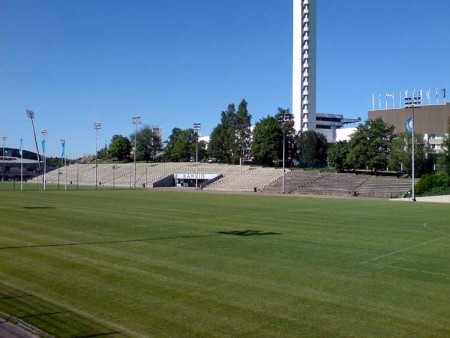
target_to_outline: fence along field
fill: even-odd
[[[103,191],[82,190],[78,191],[0,191],[0,312],[27,322],[57,337],[89,336],[132,337],[169,336],[441,336],[450,336],[450,249],[449,205],[435,204],[275,197],[267,196],[151,191]]]

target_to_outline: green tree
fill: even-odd
[[[350,150],[347,159],[347,163],[351,169],[367,169],[374,172],[386,170],[388,165],[392,140],[394,136],[394,126],[386,124],[381,118],[378,118],[373,120],[368,120],[362,125],[358,126],[349,143]]]
[[[144,126],[137,132],[136,137],[137,147],[136,151],[137,159],[141,161],[143,160],[147,162],[153,160],[156,156],[162,149],[162,143],[161,138],[157,130],[149,126]],[[135,133],[130,135],[130,141],[134,146]]]
[[[236,164],[239,157],[238,151],[236,147],[236,111],[234,103],[229,104],[227,110],[221,113],[221,123],[223,130],[224,142],[226,154],[227,163]]]
[[[130,158],[130,154],[132,149],[132,145],[129,139],[124,136],[120,135],[114,135],[111,140],[110,146],[109,147],[108,154],[110,158],[116,158],[120,161],[128,160]]]
[[[227,140],[226,141],[227,134],[225,128],[222,124],[218,124],[213,130],[210,136],[210,140],[208,148],[208,153],[210,158],[218,162],[225,163],[230,163],[230,159],[228,151]]]
[[[327,154],[328,145],[326,137],[322,134],[314,131],[307,131],[299,134],[298,143],[299,159],[301,166],[314,167],[322,167],[326,166]]]
[[[449,176],[450,176],[450,118],[449,118],[447,123],[447,133],[443,141],[441,146],[443,151],[439,156],[439,162],[438,162],[442,167],[444,172]]]
[[[283,133],[280,122],[275,117],[267,116],[256,123],[253,133],[253,140],[251,148],[251,153],[256,163],[261,165],[272,166],[277,163],[280,163],[282,159],[282,147]]]
[[[349,153],[349,143],[346,141],[339,141],[333,145],[329,148],[327,154],[329,166],[339,171],[344,171],[347,169],[349,169],[347,163],[347,157]]]
[[[221,121],[211,135],[210,146],[210,154],[219,161],[234,164],[241,163],[248,155],[250,150],[251,136],[251,116],[248,112],[246,100],[242,100],[236,112],[235,104],[229,104],[227,110],[221,112]]]
[[[171,134],[168,139],[166,143],[166,148],[165,146],[164,152],[162,156],[162,160],[171,162],[172,161],[177,161],[174,157],[173,151],[177,140],[180,136],[182,129],[178,128],[173,128]]]
[[[206,162],[204,161],[208,160],[208,156],[207,143],[204,141],[198,141],[198,155],[199,161]]]
[[[391,150],[389,160],[389,169],[397,171],[401,171],[401,167],[410,177],[412,173],[412,161],[411,133],[399,133],[393,138],[391,145]],[[433,158],[430,153],[428,145],[425,142],[423,136],[419,134],[414,135],[415,143],[414,151],[415,175],[419,177],[423,174],[432,172],[433,162]]]
[[[296,132],[294,126],[294,119],[292,114],[291,114],[289,109],[278,108],[278,111],[275,118],[279,123],[283,133],[285,133],[285,159],[288,165],[292,164],[292,161],[296,158],[297,152],[297,147]]]
[[[179,128],[174,128],[171,135],[169,137],[162,159],[166,161],[181,162],[185,162],[195,158],[196,154],[196,134],[193,128],[183,130]],[[207,157],[206,146],[206,142],[202,141],[198,142],[199,157],[199,161],[205,160]]]
[[[248,158],[250,154],[251,138],[251,116],[248,111],[247,106],[248,104],[244,98],[239,105],[236,113],[235,122],[235,142],[236,154],[238,154],[240,164],[243,164],[244,160]]]

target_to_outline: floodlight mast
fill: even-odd
[[[201,130],[201,123],[197,123],[199,122],[195,123],[194,122],[194,127],[196,138],[196,189],[199,189],[198,184],[198,142],[199,130]]]
[[[132,122],[135,126],[134,148],[134,186],[136,189],[136,184],[137,176],[136,178],[137,172],[136,164],[137,156],[137,130],[138,124],[142,123],[141,122],[141,120],[140,116],[135,116],[133,117],[132,118]]]
[[[419,93],[419,96],[405,97],[405,108],[409,109],[410,107],[412,110],[412,117],[411,140],[411,162],[412,166],[411,173],[411,199],[414,203],[416,201],[415,192],[415,139],[414,135],[415,129],[415,108],[421,108],[421,96]]]
[[[41,133],[42,133],[44,139],[43,144],[43,165],[43,182],[44,192],[46,189],[46,136],[48,132],[45,128]]]
[[[8,136],[2,136],[3,146],[2,158],[3,158],[2,165],[3,163],[2,168],[2,182],[4,182],[5,165],[5,148],[7,137]]]
[[[37,154],[38,167],[38,171],[42,170],[41,169],[40,163],[40,159],[38,145],[35,128],[34,122],[35,114],[34,112],[30,110],[26,110],[26,113],[29,118],[30,118],[32,125],[35,142]]]
[[[94,124],[94,128],[96,131],[96,142],[95,161],[95,185],[96,191],[98,188],[98,168],[97,164],[98,152],[98,135],[99,131],[101,128],[101,122],[95,122]]]
[[[282,162],[283,173],[282,178],[282,194],[285,194],[285,142],[286,144],[285,139],[286,134],[287,124],[293,120],[293,116],[290,112],[286,111],[279,114],[278,119],[280,121],[282,129],[283,135],[283,152],[282,157],[283,155]]]

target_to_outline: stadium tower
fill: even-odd
[[[301,131],[316,130],[316,0],[293,0],[293,58],[292,101],[292,112],[294,116],[294,126],[297,131]]]

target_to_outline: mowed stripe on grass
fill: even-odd
[[[3,285],[0,289],[0,310],[16,317],[27,317],[28,321],[55,335],[63,337],[111,332],[118,336],[350,336],[405,336],[450,336],[450,293],[449,206],[443,205],[242,195],[148,191],[36,191],[16,192],[0,192],[4,202],[0,207],[0,275]],[[22,306],[18,309],[7,297],[28,294],[36,299],[30,313]],[[50,306],[57,307],[58,311],[47,311]]]

